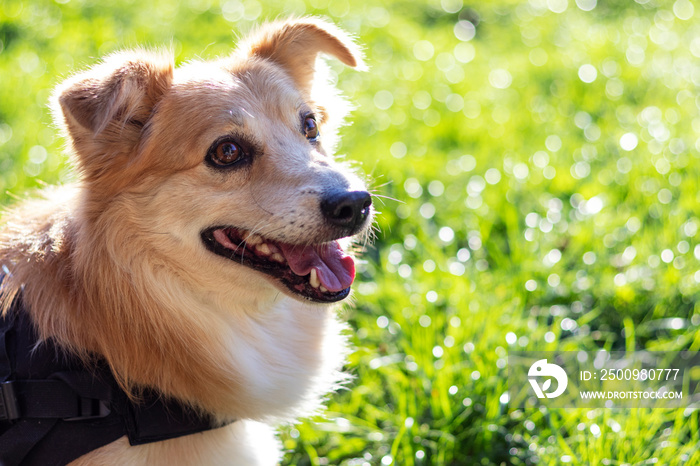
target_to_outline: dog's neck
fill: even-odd
[[[89,234],[67,215],[58,213],[26,239],[27,247],[15,249],[8,288],[23,289],[23,299],[42,338],[53,338],[60,346],[81,356],[98,355],[106,359],[120,384],[129,392],[147,386],[179,399],[224,421],[234,418],[253,418],[259,420],[280,420],[314,412],[321,395],[334,388],[340,379],[339,370],[345,354],[345,340],[340,334],[342,327],[330,307],[306,304],[271,291],[256,300],[230,289],[217,293],[196,294],[190,281],[197,278],[158,259],[133,233],[134,225],[115,222],[91,226]],[[118,256],[109,246],[117,240],[124,245]]]

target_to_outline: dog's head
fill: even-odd
[[[372,216],[371,197],[360,178],[331,155],[333,138],[347,107],[319,72],[318,54],[329,54],[349,66],[362,66],[360,50],[344,33],[326,22],[307,18],[267,24],[243,41],[231,56],[212,62],[191,62],[175,70],[168,53],[140,51],[115,54],[97,66],[68,80],[57,90],[57,120],[64,125],[83,183],[82,216],[96,229],[112,235],[116,216],[124,227],[119,227],[124,249],[163,256],[162,264],[177,263],[182,272],[222,286],[233,283],[281,290],[298,299],[329,303],[347,297],[355,273],[353,261],[337,240],[366,232]],[[240,273],[251,268],[258,273]],[[130,245],[125,237],[138,242]]]

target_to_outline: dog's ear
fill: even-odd
[[[124,157],[136,147],[144,126],[150,117],[156,104],[171,85],[174,67],[172,54],[165,52],[150,52],[139,50],[117,53],[106,58],[103,62],[84,72],[71,77],[57,88],[53,104],[56,122],[66,129],[68,138],[78,158],[79,165],[90,174],[92,168],[106,169],[107,162],[120,156]]]
[[[147,119],[155,104],[171,84],[173,71],[173,58],[164,52],[131,51],[116,53],[106,58],[103,63],[71,78],[60,86],[57,93],[58,101],[69,126],[73,123],[77,123],[83,128],[97,135],[107,128],[110,123],[132,120],[143,122]]]
[[[333,56],[346,65],[360,69],[365,69],[360,49],[346,33],[332,24],[317,18],[302,18],[271,23],[264,25],[251,35],[239,46],[239,50],[244,56],[264,58],[273,61],[285,69],[295,82],[298,88],[308,92],[312,85],[316,59],[319,53],[323,53]]]

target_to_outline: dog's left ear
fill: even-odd
[[[245,40],[238,49],[244,56],[264,58],[274,62],[281,66],[291,76],[298,88],[308,93],[311,89],[315,68],[316,59],[319,53],[325,53],[338,59],[347,66],[355,67],[361,70],[365,68],[360,49],[346,33],[332,24],[317,18],[303,18],[271,23],[264,25]]]

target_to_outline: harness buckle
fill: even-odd
[[[14,420],[20,418],[20,412],[18,400],[15,393],[13,382],[14,381],[0,382],[0,421],[7,420]]]
[[[81,421],[98,419],[103,418],[111,414],[111,410],[109,404],[102,400],[97,399],[83,398],[81,397],[79,401],[80,405],[79,409],[81,414],[75,417],[62,419],[65,421]]]

